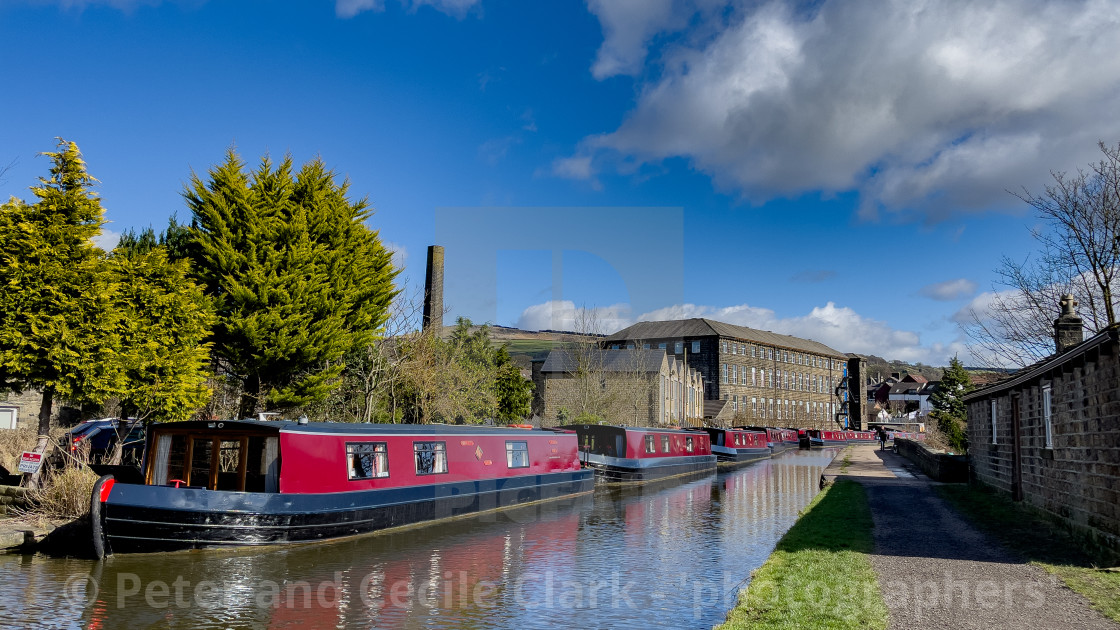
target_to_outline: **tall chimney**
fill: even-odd
[[[1083,321],[1074,310],[1078,303],[1072,294],[1065,294],[1060,301],[1061,312],[1059,316],[1054,322],[1054,336],[1056,352],[1061,353],[1081,342],[1083,338]]]
[[[432,245],[427,248],[427,263],[423,312],[423,328],[426,332],[430,327],[435,335],[439,336],[442,332],[443,310],[444,256],[444,246]]]

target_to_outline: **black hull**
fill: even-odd
[[[637,460],[604,456],[584,455],[584,467],[595,471],[596,478],[605,483],[641,483],[680,476],[706,474],[716,470],[717,459],[713,455],[676,458],[671,459],[684,461],[658,462],[654,460]]]
[[[718,469],[727,469],[736,468],[757,461],[770,458],[771,454],[771,450],[768,446],[764,448],[746,448],[734,449],[735,453],[716,452]]]
[[[587,471],[570,472],[391,489],[325,494],[274,494],[227,492],[122,484],[115,485],[108,501],[102,504],[100,518],[107,553],[155,552],[214,547],[303,543],[354,535],[451,518],[589,492],[594,488],[594,477]]]
[[[813,438],[811,439],[804,439],[800,440],[799,444],[799,448],[803,449],[820,448],[824,447],[826,445],[824,441],[818,438]],[[844,443],[838,443],[835,445],[841,445]]]

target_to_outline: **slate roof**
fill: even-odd
[[[761,344],[781,347],[792,350],[826,355],[847,360],[847,355],[816,341],[720,322],[704,318],[691,318],[693,319],[640,322],[606,337],[604,341],[648,340],[691,337],[718,336],[739,339]]]
[[[649,373],[659,373],[666,358],[666,352],[661,349],[622,349],[620,350],[600,350],[603,364],[601,369],[606,372],[632,372],[637,367],[639,371]],[[577,356],[572,351],[560,350],[551,350],[541,369],[541,373],[558,372],[572,372],[578,367]]]

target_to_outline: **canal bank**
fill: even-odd
[[[903,458],[872,445],[851,446],[822,472],[821,483],[826,489],[813,502],[756,575],[722,628],[818,626],[836,628],[1120,628],[1091,607],[1089,602],[1019,554],[1013,553],[960,516],[934,488],[954,486],[932,483]],[[832,536],[839,531],[849,531],[848,538],[839,542]]]
[[[789,452],[728,472],[649,486],[597,488],[594,494],[563,504],[548,504],[391,533],[323,543],[282,547],[115,556],[102,562],[28,554],[0,554],[0,570],[12,578],[0,584],[0,619],[22,619],[34,627],[85,627],[95,621],[107,627],[240,628],[349,627],[548,628],[567,626],[626,628],[709,628],[723,619],[751,570],[761,565],[818,490],[819,478],[836,449]]]

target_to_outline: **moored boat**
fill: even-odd
[[[108,553],[158,551],[208,547],[307,542],[357,534],[568,496],[592,490],[593,474],[581,469],[575,436],[548,431],[468,426],[319,423],[245,420],[217,422],[197,421],[153,425],[149,433],[143,484],[118,483],[110,474],[98,480],[91,498],[94,553],[99,557]]]
[[[718,468],[729,468],[734,467],[770,457],[772,453],[766,432],[759,430],[750,430],[743,428],[702,427],[687,430],[706,433],[710,439],[712,452],[716,455]]]
[[[714,472],[718,460],[712,452],[710,437],[706,433],[674,428],[628,427],[609,425],[568,425],[558,429],[578,435],[580,458],[585,468],[594,470],[598,479],[609,483],[650,481],[669,477]]]

